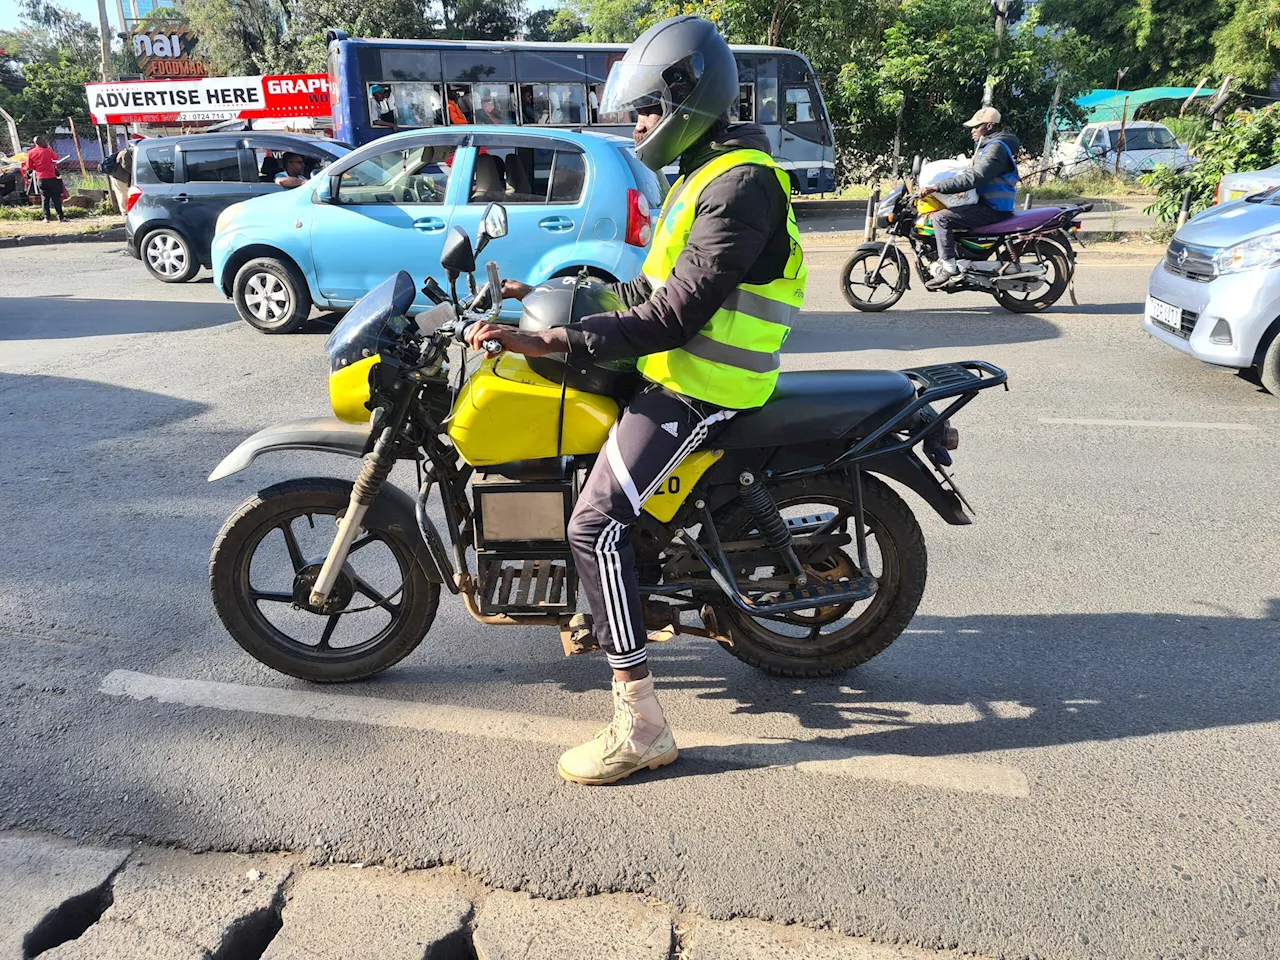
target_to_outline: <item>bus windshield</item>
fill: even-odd
[[[605,113],[599,108],[609,73],[628,48],[619,44],[380,40],[351,40],[335,30],[327,51],[336,138],[357,146],[399,130],[464,125],[505,125],[567,127],[630,137],[635,115]],[[730,111],[730,120],[761,124],[769,138],[773,157],[790,174],[797,193],[827,192],[834,189],[834,136],[819,85],[806,58],[794,51],[765,47],[733,47],[739,71],[739,99]],[[674,167],[664,171],[673,178]]]

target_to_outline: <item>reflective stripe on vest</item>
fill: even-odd
[[[1008,144],[1001,140],[996,140],[987,146],[998,144],[1006,152],[1012,168],[1010,172],[999,176],[988,182],[977,187],[978,196],[991,207],[1001,212],[1011,212],[1015,209],[1017,184],[1020,180],[1015,159]]]
[[[741,284],[730,294],[701,332],[681,348],[639,358],[638,369],[646,378],[684,395],[740,410],[763,404],[773,392],[781,362],[780,349],[802,305],[807,275],[798,230],[789,201],[791,180],[765,152],[751,150],[733,150],[709,162],[673,186],[663,207],[643,272],[656,292],[662,287],[688,241],[701,191],[716,178],[736,166],[750,163],[773,168],[788,201],[787,227],[792,249],[782,278],[766,284]]]

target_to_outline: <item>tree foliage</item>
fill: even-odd
[[[996,27],[984,0],[905,0],[883,32],[855,42],[840,74],[839,85],[855,165],[878,170],[891,161],[894,136],[900,136],[902,157],[918,153],[937,158],[971,149],[971,139],[962,124],[980,104],[988,76],[994,83],[996,106],[1001,110],[1006,126],[1013,129],[1031,152],[1040,152],[1055,84],[1062,83],[1060,103],[1067,106],[1086,86],[1096,55],[1074,31],[1037,34],[1034,16],[997,45]]]
[[[527,40],[539,42],[571,42],[586,30],[586,24],[580,19],[575,11],[564,8],[543,8],[530,13],[525,21],[524,35]]]
[[[21,0],[19,29],[0,33],[0,104],[14,118],[24,145],[36,135],[50,133],[70,116],[81,122],[88,122],[84,84],[100,78],[100,48],[98,30],[82,17],[47,0]]]

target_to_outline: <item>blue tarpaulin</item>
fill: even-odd
[[[1099,123],[1132,119],[1138,107],[1158,101],[1167,101],[1180,103],[1195,92],[1195,87],[1179,87],[1163,86],[1131,91],[1108,89],[1097,89],[1076,99],[1076,104],[1085,110],[1085,123]],[[1206,98],[1213,97],[1217,91],[1216,86],[1206,86],[1196,96]]]

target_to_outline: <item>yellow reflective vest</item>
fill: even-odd
[[[790,201],[790,178],[766,152],[739,148],[711,160],[673,186],[666,199],[642,272],[656,292],[667,280],[680,254],[687,246],[701,192],[719,176],[741,164],[757,164],[774,170],[787,198],[787,224],[791,251],[782,277],[766,284],[741,283],[696,336],[682,347],[640,358],[637,367],[644,377],[682,395],[734,409],[755,408],[765,403],[772,394],[780,366],[780,349],[803,302],[807,276],[798,229]]]

